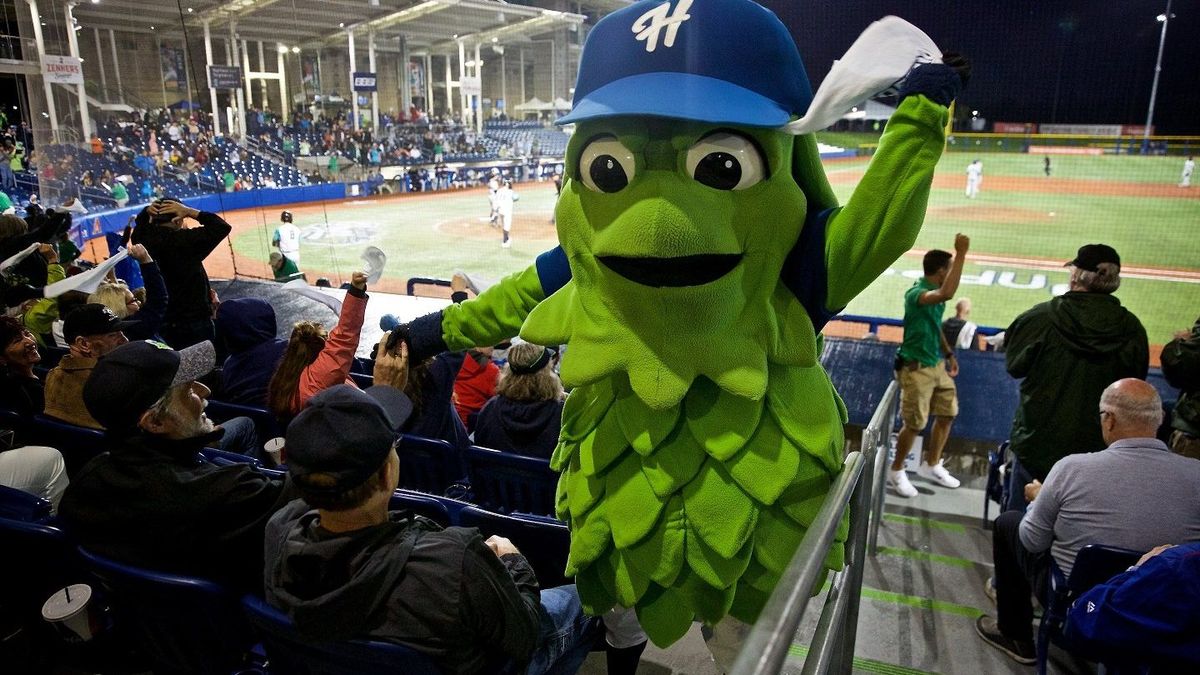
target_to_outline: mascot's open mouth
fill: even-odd
[[[742,258],[743,254],[702,254],[668,258],[644,257],[596,256],[604,265],[621,276],[636,283],[652,287],[687,287],[707,284],[720,278],[736,267]]]

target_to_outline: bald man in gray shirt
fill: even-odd
[[[1009,511],[997,518],[994,529],[994,547],[997,617],[980,616],[976,628],[981,638],[1020,663],[1031,664],[1036,661],[1031,630],[1032,615],[1031,591],[1044,598],[1048,580],[1051,555],[1064,574],[1070,574],[1078,550],[1091,543],[1145,551],[1161,544],[1200,541],[1200,461],[1171,453],[1155,436],[1162,419],[1162,403],[1154,387],[1140,379],[1122,379],[1106,388],[1098,404],[1106,449],[1100,452],[1070,455],[1059,460],[1048,473],[1044,486],[1036,480],[1025,487],[1026,499],[1032,502],[1027,512]]]

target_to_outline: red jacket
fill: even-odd
[[[367,296],[359,297],[349,290],[344,297],[338,324],[330,333],[322,350],[314,362],[302,371],[298,385],[297,393],[292,402],[291,414],[298,414],[312,396],[323,390],[343,383],[355,386],[349,374],[358,346],[367,303]]]
[[[454,405],[461,419],[470,432],[472,425],[468,421],[470,416],[478,412],[491,397],[495,395],[496,384],[499,376],[499,369],[489,358],[482,365],[469,353],[459,371],[454,386]]]

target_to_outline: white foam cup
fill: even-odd
[[[92,595],[92,588],[86,584],[75,584],[54,593],[43,605],[42,616],[46,621],[59,626],[63,626],[83,641],[88,641],[93,637],[94,633],[88,609]]]
[[[272,459],[276,465],[280,464],[282,460],[282,454],[285,443],[285,437],[276,437],[267,441],[264,445],[264,449]]]

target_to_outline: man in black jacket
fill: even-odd
[[[248,465],[218,466],[197,458],[201,448],[214,446],[224,433],[203,414],[209,389],[195,380],[213,370],[215,354],[212,344],[205,341],[178,352],[152,340],[123,344],[98,361],[82,391],[87,410],[104,427],[109,451],[94,458],[73,478],[60,508],[60,517],[85,548],[123,562],[171,572],[214,578],[243,590],[257,590],[261,586],[263,530],[269,517],[295,496],[289,483],[268,477]]]
[[[344,384],[318,393],[289,426],[286,440],[289,474],[303,497],[273,516],[266,530],[266,600],[289,615],[301,635],[323,640],[370,638],[403,644],[432,657],[448,674],[513,673],[576,672],[594,642],[598,621],[584,616],[574,585],[539,591],[537,579],[527,560],[509,540],[495,536],[485,539],[475,528],[441,528],[429,521],[401,512],[388,512],[388,501],[399,480],[399,461],[395,448],[395,431],[412,408],[397,390],[378,386],[369,389],[403,399],[403,404],[376,403],[377,398]]]
[[[160,330],[163,339],[177,350],[207,340],[215,340],[211,291],[203,260],[230,234],[231,226],[214,213],[201,212],[173,199],[161,199],[144,208],[136,217],[136,226],[132,234],[132,242],[144,245],[154,259],[158,261],[167,288],[169,300],[166,315]],[[197,220],[201,227],[183,227],[187,219]]]

